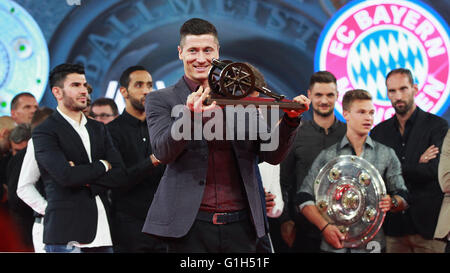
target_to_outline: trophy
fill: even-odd
[[[335,224],[344,235],[343,247],[351,248],[355,248],[367,243],[375,236],[381,227],[384,220],[385,214],[378,205],[382,197],[386,195],[386,188],[383,180],[376,168],[363,158],[351,155],[343,155],[335,158],[328,162],[320,171],[314,183],[314,190],[316,198],[316,205],[322,216],[330,223]]]
[[[295,102],[285,99],[285,96],[274,92],[265,87],[255,86],[255,76],[251,68],[244,63],[234,62],[227,60],[212,59],[212,68],[211,66],[208,76],[209,85],[212,91],[210,97],[206,99],[206,104],[211,104],[214,100],[219,105],[254,105],[256,106],[265,105],[269,107],[276,105],[283,109],[292,110],[307,109],[306,105]],[[270,98],[252,98],[247,96],[255,91],[262,93]]]

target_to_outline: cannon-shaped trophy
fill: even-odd
[[[314,183],[314,189],[316,200],[316,206],[323,217],[329,222],[337,226],[344,235],[343,246],[350,248],[355,248],[368,243],[377,234],[381,227],[385,217],[385,213],[381,210],[379,203],[386,194],[386,190],[383,179],[376,168],[370,163],[363,158],[351,155],[341,155],[328,162],[320,171]]]
[[[306,105],[295,102],[285,99],[285,96],[274,92],[265,87],[255,85],[255,75],[252,69],[247,64],[239,62],[234,62],[227,60],[212,59],[212,68],[211,66],[208,76],[209,85],[212,91],[210,97],[206,100],[206,104],[211,104],[214,100],[219,105],[253,105],[257,106],[264,105],[268,107],[274,106],[276,105],[282,109],[293,110],[308,109]],[[261,98],[247,97],[255,91],[265,95],[270,98]]]

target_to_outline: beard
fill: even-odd
[[[314,112],[315,113],[320,116],[324,117],[328,117],[334,113],[334,108],[331,108],[330,106],[330,110],[329,110],[325,112],[319,111],[321,110],[314,108],[316,107],[312,107]]]
[[[64,90],[63,91],[63,103],[66,108],[69,109],[73,111],[80,111],[84,110],[87,106],[87,99],[85,103],[83,103],[77,102],[74,98],[67,96]],[[85,96],[80,96],[81,99],[81,97],[85,97],[88,98]]]
[[[393,105],[393,106],[395,110],[396,114],[403,116],[404,115],[413,107],[414,102],[413,98],[412,100],[406,101],[400,101],[402,100],[396,101]],[[403,106],[398,106],[398,103],[401,102],[405,105]]]
[[[143,112],[145,111],[145,95],[143,99],[139,99],[135,97],[131,96],[129,98],[130,102],[134,109],[138,111]]]

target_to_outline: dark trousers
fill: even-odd
[[[256,253],[256,235],[254,227],[249,218],[245,220],[221,225],[216,225],[210,222],[195,220],[192,227],[186,235],[180,238],[173,238],[167,239],[170,253]]]
[[[124,214],[120,212],[116,212],[113,217],[112,220],[111,232],[114,250],[115,253],[167,253],[167,246],[165,242],[158,238],[142,232],[142,228],[145,220],[138,219],[132,216]]]

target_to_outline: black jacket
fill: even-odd
[[[80,137],[70,124],[56,111],[34,130],[32,135],[35,148],[35,155],[41,174],[48,203],[44,223],[44,244],[66,244],[72,240],[84,244],[92,242],[95,238],[97,227],[97,209],[95,197],[99,189],[103,191],[105,187],[119,187],[126,181],[126,175],[123,163],[112,143],[110,135],[103,124],[88,118],[86,126],[90,139],[92,163],[91,164]],[[112,169],[106,172],[105,167],[100,159],[106,160],[112,165]],[[75,166],[71,167],[69,161],[74,162]],[[107,204],[103,198],[103,203],[107,210]]]
[[[416,113],[412,116],[413,120],[412,125],[409,129],[404,151],[402,148],[402,139],[398,130],[397,121],[395,116],[379,124],[372,130],[371,135],[373,139],[394,149],[402,165],[402,173],[409,192],[409,198],[408,202],[410,207],[404,213],[388,213],[385,222],[384,227],[386,235],[395,236],[400,236],[413,233],[417,233],[427,239],[432,239],[437,222],[442,201],[444,195],[441,190],[438,181],[438,170],[439,156],[425,164],[419,163],[420,157],[429,146],[434,145],[441,149],[442,143],[448,129],[447,121],[435,115],[425,112],[417,107]]]

